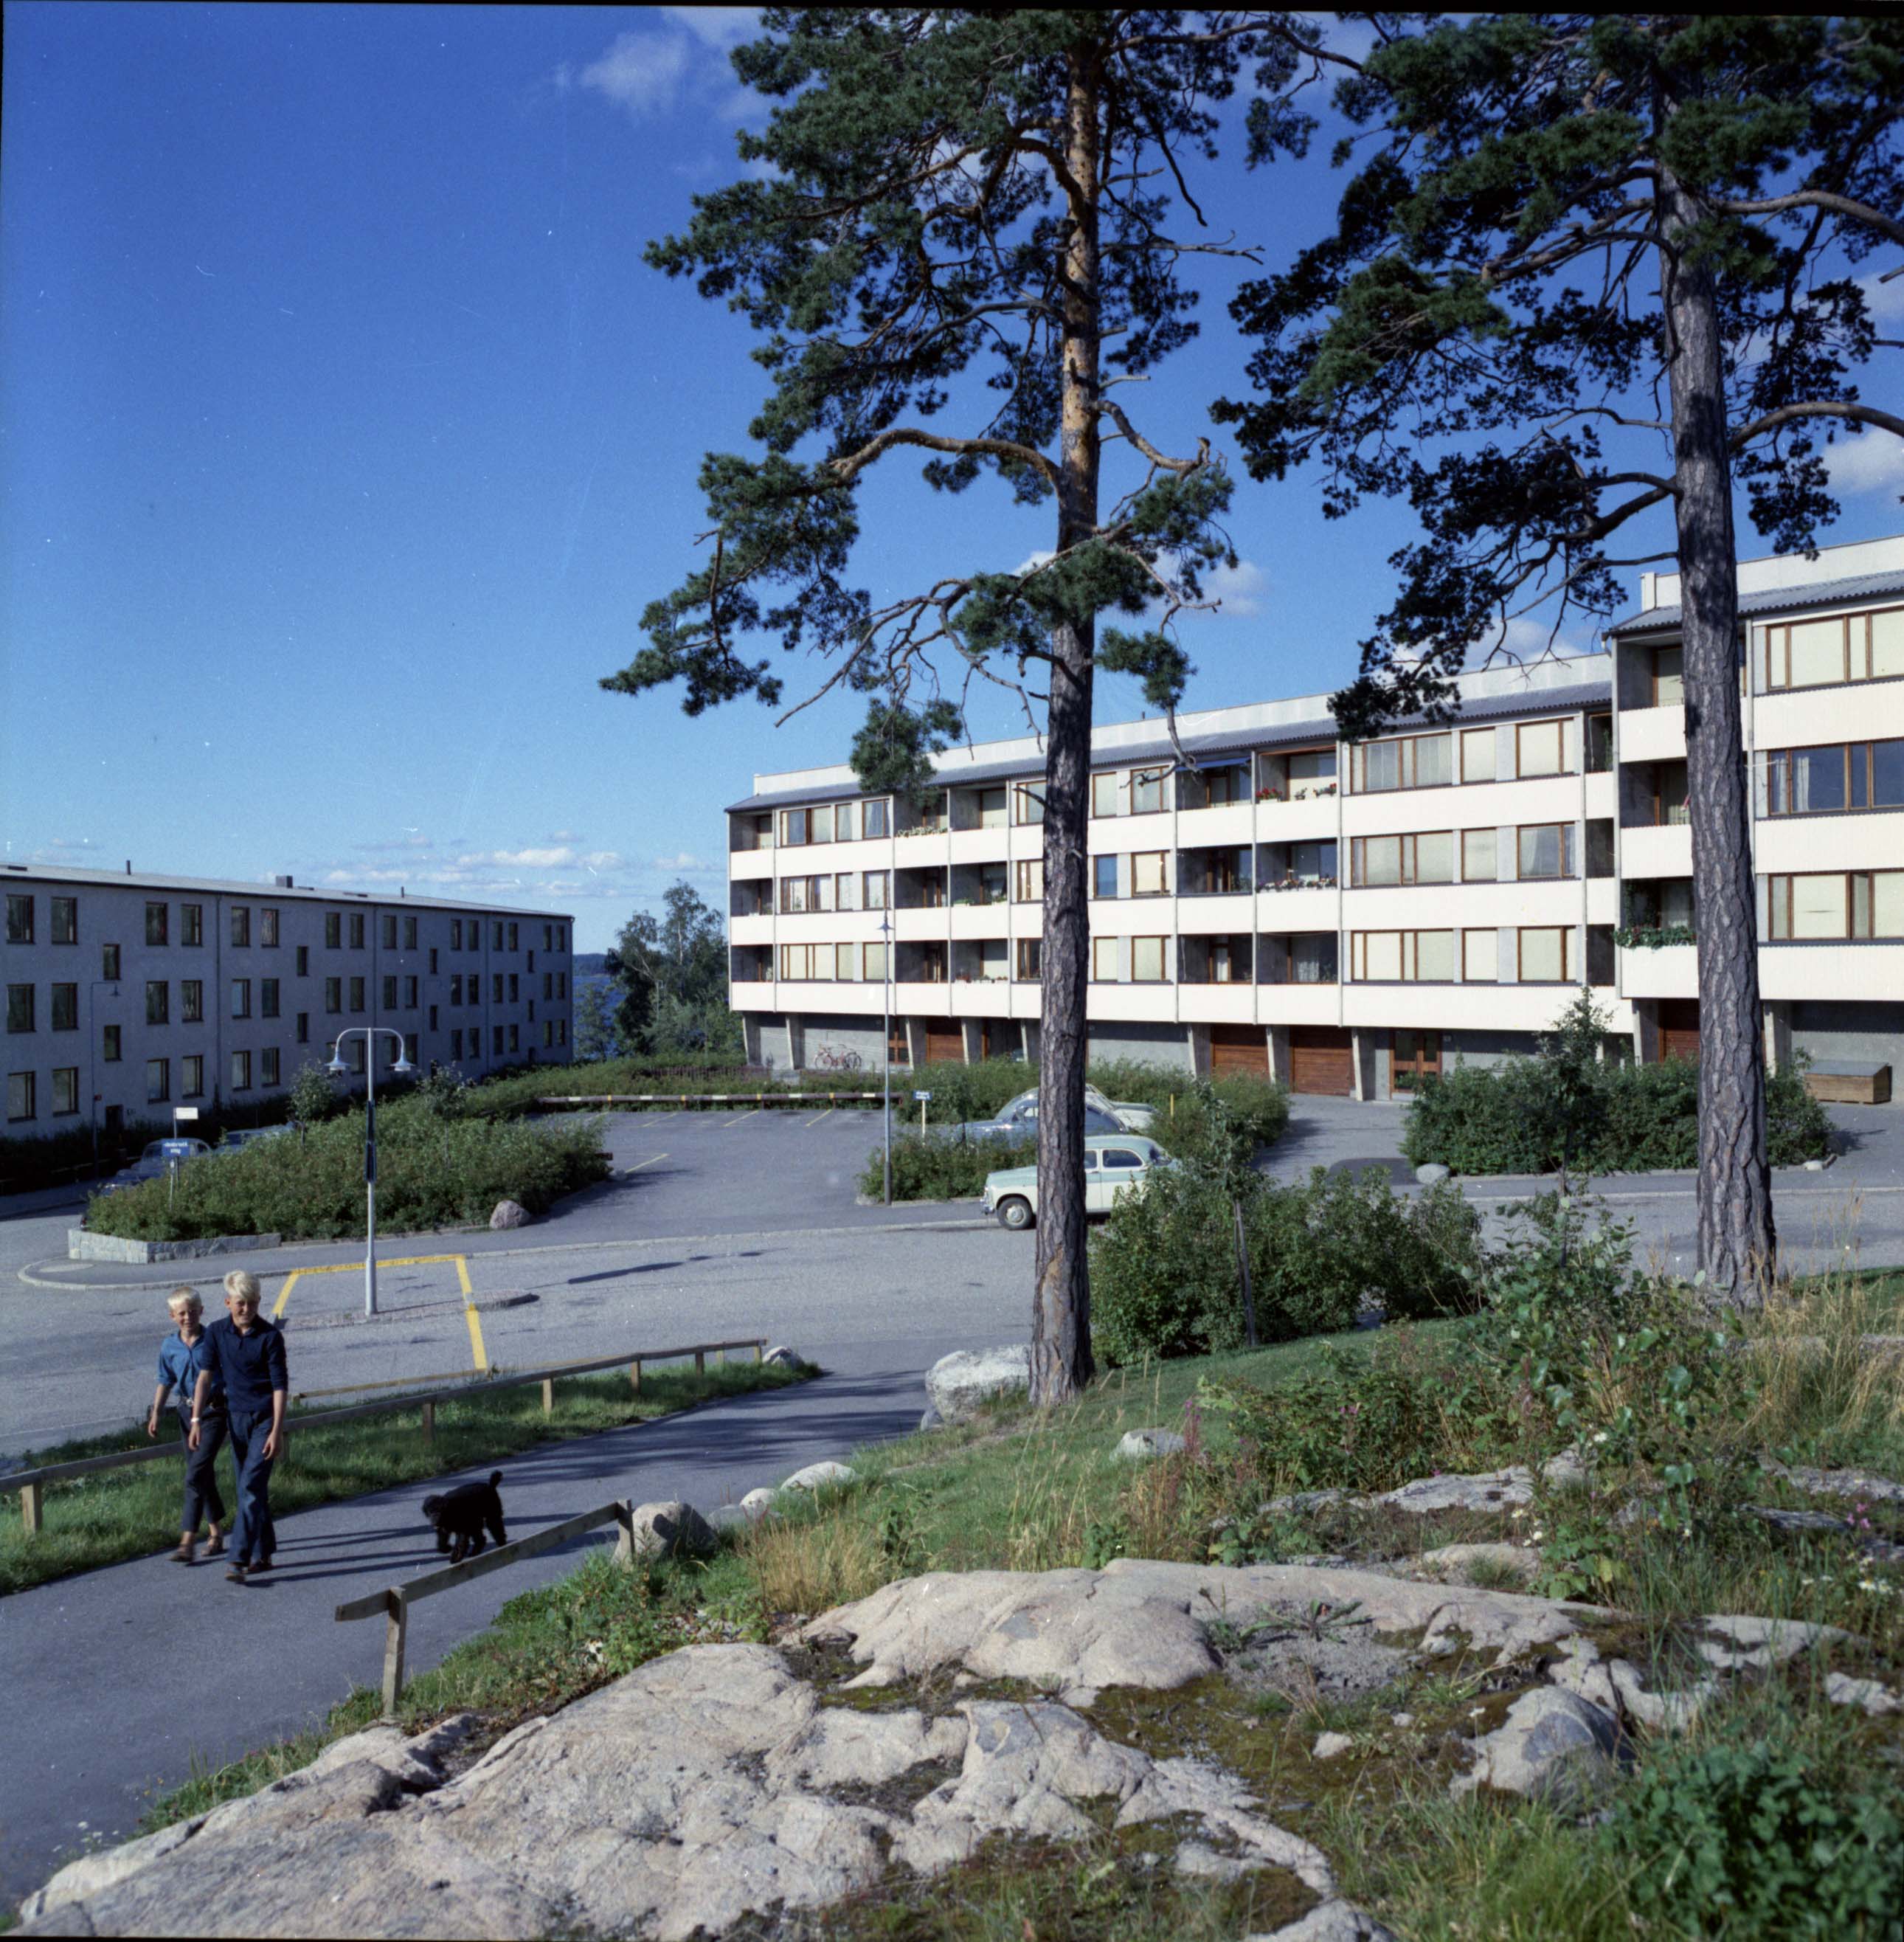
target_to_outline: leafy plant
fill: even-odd
[[[895,1134],[892,1144],[892,1190],[895,1201],[974,1199],[982,1192],[987,1176],[995,1170],[1031,1166],[1036,1159],[1036,1141],[958,1141],[935,1132],[923,1136],[915,1132]],[[856,1183],[861,1193],[872,1198],[883,1196],[884,1148],[873,1148]]]

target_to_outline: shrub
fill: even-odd
[[[1168,1088],[1159,1086],[1148,1092],[1130,1089],[1113,1094],[1110,1086],[1094,1078],[1108,1096],[1152,1104],[1159,1109],[1149,1134],[1171,1153],[1187,1159],[1202,1156],[1211,1150],[1213,1107],[1218,1107],[1250,1153],[1273,1144],[1286,1128],[1290,1109],[1285,1089],[1266,1080],[1238,1075],[1191,1082],[1174,1075]]]
[[[892,1187],[894,1201],[975,1199],[981,1193],[987,1175],[996,1170],[1034,1164],[1036,1149],[1033,1141],[960,1141],[939,1133],[895,1133],[892,1146]],[[857,1182],[860,1193],[877,1199],[882,1196],[883,1187],[883,1148],[874,1147]]]
[[[203,1159],[180,1170],[170,1206],[163,1179],[90,1202],[87,1224],[96,1232],[150,1241],[266,1232],[326,1238],[362,1235],[366,1209],[362,1169],[366,1117],[356,1108],[295,1135],[258,1143],[236,1153]],[[499,1199],[512,1198],[535,1214],[582,1186],[608,1178],[611,1169],[596,1120],[562,1120],[542,1126],[442,1116],[427,1101],[410,1097],[379,1108],[378,1220],[394,1232],[483,1221]]]
[[[1450,1184],[1410,1200],[1397,1196],[1384,1175],[1371,1169],[1359,1178],[1315,1169],[1306,1183],[1280,1184],[1253,1175],[1242,1196],[1244,1230],[1260,1340],[1272,1341],[1351,1328],[1365,1302],[1378,1302],[1390,1315],[1411,1316],[1465,1311],[1474,1306],[1483,1260],[1479,1217]],[[1144,1193],[1120,1200],[1093,1243],[1091,1268],[1094,1341],[1110,1363],[1223,1351],[1243,1344],[1244,1328],[1230,1190],[1209,1167],[1200,1162],[1153,1179]]]
[[[311,1126],[328,1119],[347,1105],[347,1095],[340,1094],[326,1069],[314,1060],[308,1060],[299,1067],[286,1093],[289,1118],[302,1125]]]
[[[1630,1872],[1628,1893],[1634,1909],[1690,1934],[1719,1931],[1739,1939],[1890,1938],[1904,1919],[1904,1824],[1894,1790],[1878,1791],[1792,1751],[1752,1741],[1661,1747],[1617,1800],[1602,1836]]]

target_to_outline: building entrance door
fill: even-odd
[[[1391,1090],[1397,1095],[1418,1091],[1424,1079],[1440,1077],[1441,1071],[1441,1034],[1437,1031],[1397,1031],[1394,1034],[1391,1071]]]
[[[1659,1000],[1659,1055],[1661,1061],[1677,1058],[1696,1062],[1699,1056],[1699,1005],[1697,999],[1668,999]]]
[[[926,1034],[926,1055],[928,1062],[964,1063],[964,1040],[962,1030],[956,1025],[948,1028],[935,1025],[928,1025]]]

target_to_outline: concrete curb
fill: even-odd
[[[68,1259],[137,1265],[277,1248],[283,1240],[280,1233],[212,1236],[177,1242],[149,1242],[100,1233],[81,1228],[68,1230]]]

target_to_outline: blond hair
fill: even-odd
[[[188,1286],[182,1285],[174,1289],[168,1297],[167,1305],[169,1312],[184,1307],[193,1313],[203,1315],[203,1300],[194,1290]]]
[[[246,1270],[235,1270],[227,1273],[223,1280],[223,1285],[228,1296],[249,1297],[255,1302],[262,1300],[261,1285],[255,1275]]]

